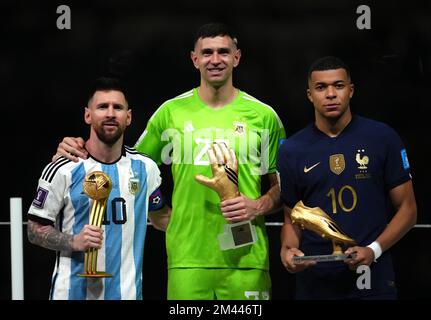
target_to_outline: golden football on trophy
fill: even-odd
[[[83,185],[84,191],[88,196],[88,197],[92,199],[97,200],[108,198],[110,192],[112,188],[112,183],[108,175],[101,171],[94,171],[86,175]]]

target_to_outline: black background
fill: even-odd
[[[127,79],[130,103],[133,110],[133,123],[126,135],[126,144],[133,145],[143,130],[149,117],[161,103],[198,85],[199,77],[190,60],[194,32],[202,24],[212,21],[222,21],[233,27],[237,32],[243,56],[233,78],[236,86],[272,106],[279,114],[289,135],[300,129],[313,119],[313,108],[306,98],[306,73],[311,62],[323,55],[339,55],[350,67],[356,90],[351,105],[353,112],[385,122],[397,130],[406,145],[411,166],[418,207],[418,223],[430,225],[431,219],[426,204],[429,177],[427,152],[430,145],[425,110],[428,106],[431,74],[431,4],[424,1],[305,1],[173,1],[94,1],[84,4],[77,1],[51,1],[35,2],[3,1],[0,7],[2,16],[0,61],[3,143],[3,181],[0,222],[9,222],[9,197],[22,197],[24,213],[31,203],[41,171],[50,159],[63,136],[87,136],[88,130],[82,119],[89,83],[95,78],[110,72],[120,73]],[[415,228],[393,249],[401,299],[430,297],[426,293],[431,284],[429,272],[431,261],[428,246],[430,230]],[[148,228],[144,266],[144,299],[164,299],[166,295],[166,260],[163,233]],[[25,294],[26,299],[47,299],[54,253],[31,245],[24,238]],[[271,269],[274,299],[291,299],[293,292],[293,276],[284,271],[279,260],[279,226],[268,227],[271,251]],[[1,225],[0,299],[10,299],[10,246],[8,225]],[[357,7],[365,3],[371,7],[371,30],[360,30],[356,27]],[[57,7],[63,4],[71,8],[72,30],[57,30]],[[163,168],[165,194],[170,196],[172,185],[169,168]],[[267,221],[283,221],[280,213],[269,217]]]

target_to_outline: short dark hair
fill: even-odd
[[[238,48],[238,42],[236,34],[231,30],[230,30],[228,26],[222,23],[218,22],[211,22],[213,23],[208,23],[201,26],[197,31],[195,35],[193,43],[193,47],[196,45],[197,41],[201,38],[207,38],[209,37],[213,38],[219,36],[229,36],[233,41]]]
[[[310,67],[308,73],[308,79],[311,79],[311,76],[312,72],[317,71],[322,71],[340,69],[340,68],[345,69],[348,77],[350,78],[350,70],[348,66],[339,58],[334,56],[327,56],[320,58],[313,62]]]
[[[118,78],[108,77],[98,77],[93,83],[91,87],[89,92],[88,101],[90,101],[96,91],[109,91],[113,90],[122,92],[124,95],[127,103],[127,98],[126,89]]]

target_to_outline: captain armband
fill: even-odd
[[[149,197],[148,211],[155,211],[159,210],[163,208],[165,204],[164,199],[161,192],[159,188],[157,188]]]

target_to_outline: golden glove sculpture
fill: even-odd
[[[234,198],[240,196],[238,189],[238,165],[236,156],[234,150],[230,149],[223,143],[214,143],[212,147],[208,150],[208,154],[213,176],[212,179],[202,175],[195,176],[196,181],[216,191],[222,201]],[[256,242],[258,238],[255,226],[249,221],[242,221],[235,223],[229,223],[224,225],[224,232],[218,235],[218,239],[221,250],[225,250],[236,249],[245,246],[251,245]]]
[[[208,154],[213,176],[212,179],[202,175],[198,175],[195,177],[196,181],[212,189],[217,192],[221,200],[222,201],[240,196],[238,189],[238,165],[236,156],[234,150],[230,149],[223,143],[214,143],[212,147],[208,150]]]

